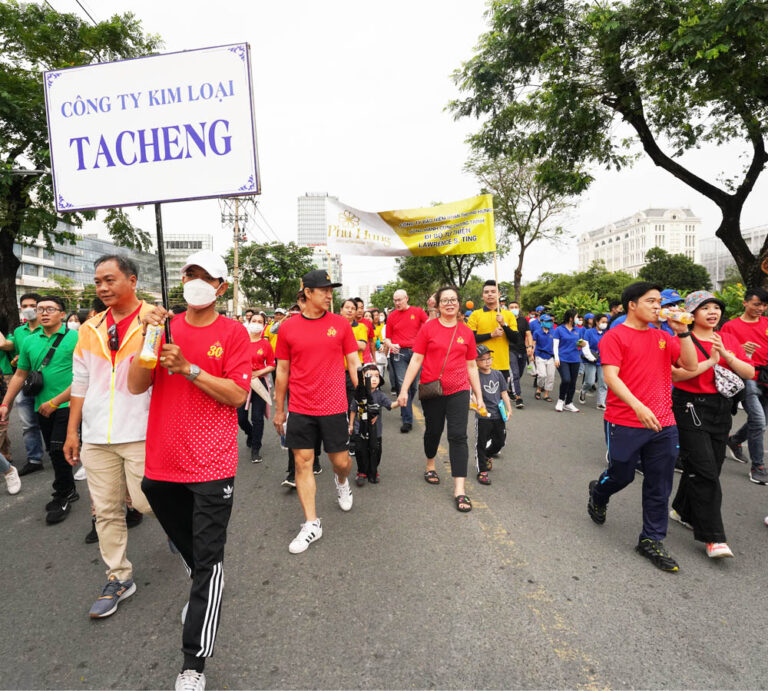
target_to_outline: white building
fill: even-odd
[[[343,282],[342,275],[342,263],[340,255],[328,253],[327,240],[328,225],[326,217],[326,199],[328,198],[338,201],[338,198],[324,193],[306,193],[298,198],[298,219],[297,240],[299,245],[306,246],[314,248],[314,260],[316,266],[329,272],[333,282]]]
[[[181,280],[181,268],[185,265],[187,257],[196,251],[205,250],[213,250],[213,234],[168,234],[164,236],[166,271],[167,280],[169,289],[179,284]]]
[[[736,270],[736,264],[731,254],[721,240],[715,236],[700,240],[700,262],[707,270],[713,284],[713,288],[717,290],[721,289],[727,276],[726,272],[730,273],[729,269]],[[768,224],[742,230],[742,235],[752,253],[757,257],[768,234]]]
[[[660,247],[672,254],[683,254],[694,261],[698,261],[698,234],[702,221],[688,208],[650,208],[638,212],[628,217],[594,230],[581,234],[578,241],[579,271],[585,271],[594,260],[602,260],[609,271],[624,271],[636,276],[645,263],[645,252],[654,247]]]

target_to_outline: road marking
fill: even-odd
[[[576,687],[588,691],[596,691],[609,688],[607,684],[599,680],[598,663],[586,653],[582,652],[577,646],[578,631],[567,623],[566,617],[559,611],[556,601],[541,584],[529,583],[522,587],[523,603],[533,614],[541,630],[557,658],[567,663],[575,663],[579,668],[579,676],[583,679]],[[488,543],[502,564],[512,570],[519,570],[529,567],[529,563],[520,550],[501,521],[487,503],[477,500],[472,500],[473,513],[476,517]],[[447,449],[441,443],[438,447],[438,457],[442,457],[444,464],[450,466]],[[413,410],[414,418],[424,425],[423,413],[414,405]]]

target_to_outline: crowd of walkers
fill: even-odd
[[[91,501],[87,542],[98,542],[108,579],[88,612],[93,620],[111,616],[137,588],[128,554],[128,530],[145,516],[157,518],[188,576],[188,601],[182,612],[182,662],[176,689],[204,689],[204,664],[214,651],[224,585],[223,560],[238,463],[238,429],[242,430],[252,463],[261,463],[266,423],[270,419],[288,460],[284,486],[295,490],[303,520],[288,552],[299,555],[324,535],[315,500],[323,450],[329,459],[339,508],[348,513],[353,507],[352,485],[379,485],[386,470],[382,411],[400,409],[399,433],[410,434],[423,413],[424,480],[432,486],[442,483],[435,462],[442,437],[446,434],[455,510],[467,514],[473,507],[467,480],[471,454],[478,485],[490,485],[494,461],[505,446],[507,423],[514,410],[523,410],[526,373],[532,375],[535,400],[557,413],[577,413],[591,395],[603,416],[607,467],[588,487],[587,513],[598,526],[606,523],[610,498],[642,476],[642,527],[635,550],[663,571],[680,569],[663,544],[670,519],[688,528],[710,558],[733,557],[722,522],[720,473],[726,453],[750,467],[750,482],[768,485],[763,459],[768,403],[768,292],[760,288],[746,290],[743,314],[725,322],[723,301],[705,290],[686,295],[644,281],[629,285],[606,313],[569,310],[555,316],[541,305],[524,316],[517,301],[505,302],[494,280],[484,283],[480,308],[463,311],[459,289],[444,285],[421,307],[411,305],[406,290],[396,290],[389,310],[367,309],[361,298],[346,299],[333,312],[333,290],[340,287],[323,269],[305,274],[293,305],[269,315],[251,309],[233,320],[215,309],[227,289],[227,266],[214,252],[191,254],[182,270],[184,304],[169,310],[137,298],[138,269],[126,255],[106,255],[95,262],[96,299],[90,312],[70,313],[60,296],[29,293],[20,297],[21,327],[0,333],[0,363],[3,372],[0,412],[0,468],[10,495],[22,491],[22,477],[42,471],[46,451],[53,469],[52,498],[45,506],[45,521],[53,526],[66,520],[79,496],[77,480],[86,480]],[[12,464],[8,428],[15,407],[27,458],[18,469]],[[155,363],[144,355],[153,335],[163,329]],[[743,407],[748,421],[731,435],[732,418]],[[675,467],[683,472],[670,507]]]

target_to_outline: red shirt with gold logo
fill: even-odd
[[[224,479],[235,476],[238,460],[237,437],[237,409],[214,400],[182,375],[171,375],[166,368],[159,366],[155,369],[147,429],[145,475],[154,480],[184,483]],[[171,332],[174,342],[187,360],[213,376],[230,379],[248,392],[250,386],[252,363],[249,338],[246,331],[239,322],[220,316],[210,326],[198,327],[188,325],[183,312],[171,320]]]
[[[250,348],[252,363],[252,368],[254,371],[261,370],[267,367],[274,367],[276,363],[274,353],[270,341],[266,338],[261,338],[250,343]]]
[[[288,383],[289,397],[289,412],[315,416],[325,416],[347,412],[346,382],[343,356],[358,352],[358,346],[349,322],[339,315],[327,312],[321,317],[314,320],[301,315],[284,321],[280,326],[276,352],[277,359],[289,361],[290,370]]]

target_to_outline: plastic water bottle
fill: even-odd
[[[144,368],[149,369],[153,369],[157,367],[160,347],[164,329],[163,325],[148,325],[146,331],[144,342],[139,357],[139,365]]]
[[[660,312],[660,318],[667,321],[670,320],[676,321],[687,325],[693,323],[694,319],[693,314],[683,311],[677,310],[673,310],[669,308],[662,308]]]

